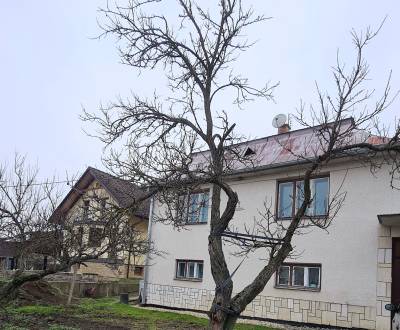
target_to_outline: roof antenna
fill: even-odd
[[[287,122],[287,116],[284,114],[278,114],[273,118],[272,123],[273,127],[278,128],[278,134],[281,134],[286,133],[290,131],[290,126]]]

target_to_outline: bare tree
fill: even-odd
[[[138,222],[134,223],[131,221],[126,221],[122,228],[123,235],[119,236],[119,240],[122,240],[123,249],[127,254],[127,260],[126,277],[128,279],[133,266],[135,270],[135,268],[138,264],[139,260],[150,252],[161,255],[160,251],[156,252],[154,248],[152,243],[149,242],[144,234],[143,230],[138,227]]]
[[[4,244],[10,244],[14,247],[15,271],[11,280],[0,288],[0,301],[5,302],[12,300],[17,289],[24,283],[41,279],[48,275],[78,267],[86,263],[113,254],[115,262],[110,262],[110,267],[120,264],[125,248],[124,242],[129,238],[123,236],[132,234],[127,230],[131,213],[136,207],[132,204],[128,210],[119,207],[113,203],[103,203],[104,199],[94,192],[87,195],[90,207],[66,215],[56,212],[61,193],[57,188],[55,179],[44,182],[37,181],[38,169],[27,165],[25,157],[16,155],[13,165],[8,169],[4,164],[0,169],[0,238]],[[143,248],[144,253],[150,252],[151,243],[143,236],[128,237]],[[32,267],[34,259],[42,260],[45,256],[48,263],[39,268]],[[94,228],[92,235],[88,232],[90,228]]]
[[[353,34],[357,61],[348,73],[339,61],[334,72],[337,89],[336,96],[325,95],[319,90],[319,106],[311,108],[311,117],[302,105],[295,120],[305,127],[313,127],[313,144],[299,153],[283,140],[277,141],[301,164],[303,171],[302,199],[291,221],[284,228],[268,205],[253,228],[241,233],[230,225],[239,200],[237,194],[230,185],[229,177],[239,169],[257,167],[257,159],[245,154],[243,138],[235,134],[235,124],[230,122],[227,112],[219,110],[218,97],[232,97],[233,103],[240,107],[255,98],[272,99],[273,84],[259,88],[253,87],[245,77],[232,72],[231,65],[241,53],[252,45],[244,35],[246,28],[264,21],[266,17],[256,15],[252,9],[245,9],[240,0],[218,0],[218,10],[206,10],[192,0],[177,0],[180,9],[178,21],[175,25],[160,12],[159,1],[127,1],[127,5],[109,7],[99,10],[105,17],[102,36],[113,35],[120,41],[119,53],[123,63],[139,70],[162,67],[169,81],[170,97],[143,98],[134,94],[131,98],[119,100],[101,108],[100,114],[84,112],[83,120],[95,123],[100,130],[98,136],[110,150],[105,162],[114,173],[145,184],[149,187],[149,196],[154,194],[164,210],[155,219],[179,228],[186,225],[189,217],[201,209],[190,204],[188,194],[203,186],[211,186],[211,216],[208,246],[212,274],[215,284],[215,297],[209,313],[211,329],[232,329],[242,311],[263,289],[277,269],[293,250],[291,242],[294,235],[305,226],[327,227],[345,198],[345,193],[338,191],[329,203],[330,216],[319,221],[306,221],[308,210],[313,200],[310,185],[310,178],[338,157],[355,156],[370,164],[374,162],[391,164],[393,179],[398,172],[399,128],[397,124],[391,137],[380,138],[379,143],[372,143],[371,135],[359,134],[361,129],[368,129],[377,117],[391,102],[389,80],[382,97],[370,109],[366,105],[372,95],[362,87],[368,75],[368,66],[363,58],[363,49],[376,34],[370,30],[361,35]],[[236,295],[232,295],[233,281],[225,259],[223,240],[235,243],[246,253],[262,248],[268,253],[265,263],[253,280]],[[126,148],[119,152],[112,146],[122,139]],[[355,118],[350,125],[344,119],[351,115]],[[226,205],[221,205],[221,197],[224,193],[227,199]],[[233,97],[229,90],[235,91]]]
[[[0,238],[4,241],[14,241],[17,245],[15,257],[18,261],[18,268],[24,270],[31,267],[30,262],[34,253],[40,250],[39,241],[42,241],[33,236],[37,233],[46,232],[46,223],[45,219],[50,216],[50,212],[57,204],[60,194],[57,190],[54,180],[49,180],[38,185],[36,181],[38,169],[27,165],[25,157],[15,154],[14,161],[9,171],[4,163],[0,168]]]

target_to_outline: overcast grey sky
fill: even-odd
[[[165,80],[156,72],[139,76],[134,70],[120,64],[113,40],[92,40],[99,32],[96,21],[98,17],[97,8],[104,5],[105,1],[59,0],[0,0],[0,121],[0,161],[10,161],[15,151],[27,155],[32,162],[37,162],[41,169],[40,176],[44,178],[55,173],[62,178],[66,170],[70,173],[82,172],[88,165],[101,167],[102,146],[99,142],[86,136],[82,129],[84,125],[79,119],[82,105],[90,111],[96,110],[100,102],[112,101],[118,94],[127,96],[131,89],[139,94],[148,95],[165,86]],[[388,18],[382,31],[369,48],[366,56],[371,66],[371,84],[381,91],[390,69],[393,69],[393,89],[400,89],[400,2],[396,0],[339,0],[331,1],[303,0],[289,1],[245,0],[245,4],[252,4],[255,10],[274,18],[248,31],[249,38],[259,40],[255,47],[242,56],[236,67],[236,71],[243,71],[254,83],[259,85],[266,81],[281,82],[275,93],[276,102],[258,102],[249,104],[245,110],[231,109],[231,116],[238,124],[239,132],[257,137],[273,134],[275,130],[270,123],[275,114],[294,112],[301,98],[307,102],[315,101],[315,80],[323,89],[332,90],[330,67],[335,63],[336,49],[340,48],[344,58],[350,62],[353,49],[349,32],[353,27],[358,31],[369,25],[377,27],[386,14]],[[387,123],[400,113],[398,99],[382,119]],[[166,12],[174,13],[177,9],[174,0],[164,0],[160,5],[165,7]],[[209,1],[200,0],[206,7]]]

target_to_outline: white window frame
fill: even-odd
[[[305,180],[302,179],[295,179],[291,180],[286,180],[278,181],[277,187],[278,191],[276,195],[278,200],[276,204],[277,208],[276,213],[278,218],[282,220],[288,219],[292,219],[295,213],[300,206],[298,202],[299,198],[298,194],[300,190],[298,186],[300,184]],[[311,202],[307,209],[305,213],[305,217],[323,217],[327,216],[329,212],[330,180],[330,175],[318,176],[320,177],[311,178],[310,181]],[[326,214],[315,215],[315,182],[322,179],[327,180],[328,187],[327,196],[326,196],[328,203],[326,211]],[[292,199],[292,208],[290,217],[281,217],[280,213],[281,201],[281,186],[286,184],[290,184],[294,185],[293,189],[293,193],[291,197]]]
[[[307,287],[313,289],[320,289],[321,285],[321,267],[309,266],[307,268]],[[315,288],[310,286],[309,281],[309,270],[312,269],[318,269],[318,286]]]
[[[291,286],[296,287],[307,287],[306,282],[308,282],[308,280],[306,280],[306,273],[308,276],[308,270],[305,269],[308,267],[300,266],[292,266],[292,281]],[[296,268],[299,269],[303,269],[303,285],[295,284],[295,276]]]
[[[175,279],[181,280],[202,281],[202,280],[204,276],[204,261],[200,260],[188,260],[178,259],[176,260]],[[183,277],[178,275],[179,265],[179,264],[183,264],[185,265],[184,272],[185,273]],[[202,277],[199,277],[199,265],[200,263],[203,267]],[[190,266],[193,265],[193,276],[190,276]]]
[[[210,194],[209,190],[203,190],[188,193],[187,194],[178,196],[179,203],[183,203],[183,210],[182,215],[178,214],[179,210],[177,210],[177,216],[181,216],[183,221],[188,225],[195,224],[207,224],[209,216],[209,206]],[[198,198],[201,202],[205,201],[206,205],[202,207],[198,207],[194,216],[191,213],[191,196],[194,196],[198,194]],[[205,219],[203,219],[202,214],[203,207],[207,210]],[[193,217],[196,221],[192,221]],[[205,195],[207,195],[206,200],[205,199]]]
[[[186,273],[187,275],[186,268],[186,262],[182,260],[178,261],[177,260],[176,273],[176,278],[186,278]],[[183,269],[184,271],[184,275],[182,276],[179,275],[178,277],[179,265],[179,264],[183,264],[184,265]]]
[[[280,272],[278,269],[277,276],[277,285],[282,286],[290,286],[290,266],[283,265],[279,268],[283,267],[281,268],[288,268],[289,270],[288,278],[287,283],[288,284],[281,284],[280,281],[281,277],[280,279]]]
[[[275,287],[277,288],[298,289],[303,290],[320,291],[321,287],[321,271],[322,267],[321,264],[309,264],[283,263],[278,269],[276,273],[276,278]],[[318,287],[311,287],[309,281],[309,269],[318,269]],[[279,275],[281,267],[289,268],[289,279],[288,284],[281,284]],[[294,274],[296,268],[303,268],[303,285],[295,285],[295,279]]]

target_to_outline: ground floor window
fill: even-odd
[[[10,258],[7,258],[6,263],[6,270],[13,270],[17,269],[17,262],[16,258],[12,257],[8,257]]]
[[[176,273],[175,275],[176,279],[195,280],[202,280],[203,276],[203,261],[193,260],[176,260]]]
[[[316,290],[320,290],[321,274],[321,264],[300,264],[292,263],[294,264],[285,263],[280,266],[276,274],[276,287],[280,288],[301,289]]]
[[[135,266],[134,269],[134,275],[137,276],[143,276],[144,271],[144,267],[142,266]]]
[[[11,257],[0,257],[0,271],[3,270],[13,270],[15,267],[15,259]]]

